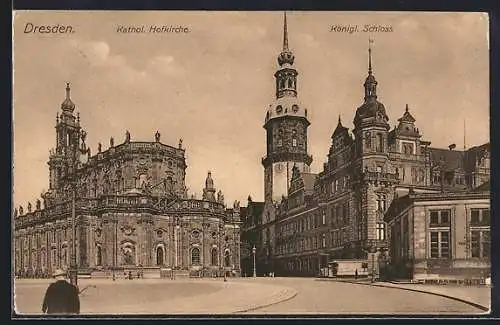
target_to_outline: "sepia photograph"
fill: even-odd
[[[491,308],[491,275],[489,14],[474,12],[208,11],[13,11],[12,184],[11,239],[12,317],[95,316],[149,315],[175,317],[206,315],[248,317],[369,315],[487,315]]]

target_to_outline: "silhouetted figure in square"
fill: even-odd
[[[66,281],[66,272],[58,268],[53,275],[56,281],[50,284],[46,291],[42,307],[42,312],[49,314],[80,314],[80,309],[79,290],[76,286]]]

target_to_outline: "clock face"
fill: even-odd
[[[278,173],[282,173],[284,170],[285,169],[284,164],[280,163],[279,163],[275,165],[275,171]]]

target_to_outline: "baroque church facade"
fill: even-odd
[[[16,276],[40,277],[50,275],[56,268],[69,269],[74,245],[76,264],[80,273],[110,275],[112,270],[136,270],[152,276],[160,276],[163,270],[209,276],[225,273],[237,276],[240,272],[240,211],[239,202],[235,201],[232,208],[226,208],[222,191],[216,191],[212,174],[208,172],[202,198],[189,197],[185,186],[186,167],[185,150],[180,139],[177,147],[161,143],[161,134],[157,131],[152,142],[132,141],[130,133],[126,132],[123,142],[116,145],[111,137],[109,148],[104,151],[100,142],[95,156],[85,142],[86,133],[80,124],[79,114],[74,115],[75,105],[70,97],[69,83],[66,88],[66,96],[56,120],[56,147],[50,151],[48,163],[49,169],[49,188],[33,206],[29,203],[14,210],[13,222],[14,258],[14,271]],[[73,213],[76,222],[73,228]]]
[[[266,113],[264,128],[267,134],[267,155],[262,161],[264,167],[265,193],[265,202],[253,202],[250,198],[242,218],[244,222],[242,238],[246,245],[256,247],[256,266],[259,276],[273,271],[277,275],[318,275],[328,262],[337,259],[359,259],[383,261],[390,261],[389,233],[384,215],[394,199],[412,193],[446,193],[470,191],[489,181],[490,175],[490,143],[464,150],[456,150],[453,144],[447,149],[435,148],[422,136],[408,104],[403,110],[397,124],[391,128],[385,106],[378,98],[378,83],[373,72],[371,40],[368,52],[368,72],[363,85],[364,93],[362,105],[355,109],[352,132],[343,125],[340,116],[331,137],[332,141],[327,156],[327,160],[319,173],[311,173],[309,167],[313,159],[307,152],[307,129],[310,124],[307,117],[307,110],[297,100],[297,70],[293,67],[294,57],[288,46],[288,28],[285,14],[283,51],[278,56],[279,69],[276,73],[276,100]],[[250,256],[242,261],[244,272],[249,272],[251,263]]]

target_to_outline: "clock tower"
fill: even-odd
[[[285,12],[284,23],[283,48],[278,57],[278,68],[274,75],[276,82],[276,99],[268,108],[265,118],[264,128],[267,135],[267,155],[261,160],[265,170],[265,199],[266,205],[276,201],[280,201],[283,196],[287,196],[294,165],[302,172],[309,172],[309,167],[312,162],[312,158],[307,152],[307,129],[310,124],[308,120],[308,111],[299,101],[297,97],[297,81],[298,71],[293,67],[294,61],[294,56],[288,45],[287,21]]]

